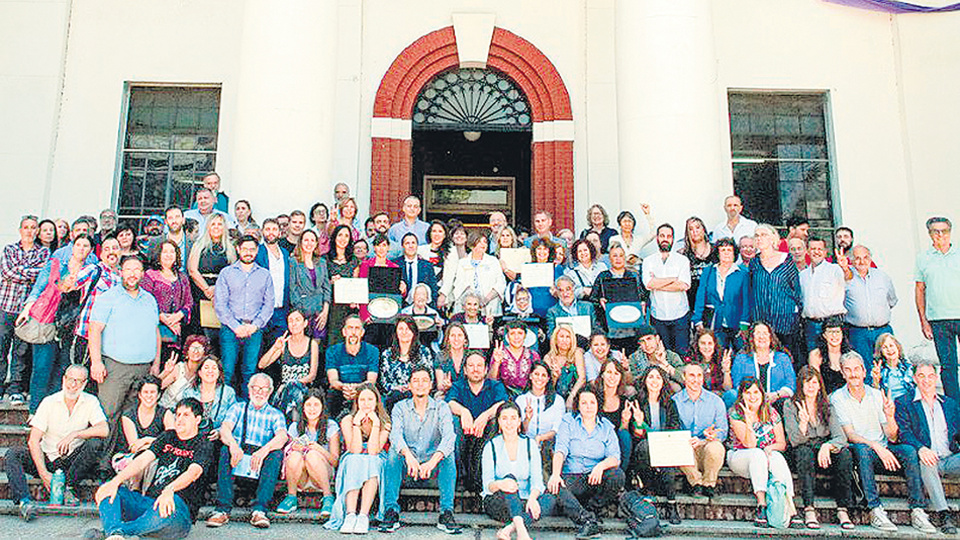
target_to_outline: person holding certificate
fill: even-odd
[[[786,451],[786,438],[780,415],[768,402],[760,381],[754,377],[746,377],[740,383],[735,403],[729,411],[730,433],[730,448],[727,453],[727,461],[730,468],[737,475],[750,479],[757,501],[757,505],[754,523],[757,527],[767,527],[766,498],[768,475],[786,486],[789,512],[793,513],[791,527],[804,527],[803,521],[795,512],[792,501],[794,490],[792,474],[782,452]]]
[[[335,282],[341,278],[354,278],[358,275],[360,260],[354,256],[352,227],[345,225],[337,225],[330,235],[330,250],[327,254],[327,267],[331,283],[331,287],[335,287]],[[343,340],[342,330],[347,317],[354,309],[348,304],[331,303],[327,324],[327,335],[329,345],[337,344]]]
[[[628,401],[627,408],[630,412],[630,429],[634,439],[628,478],[633,478],[635,474],[639,475],[647,494],[665,496],[667,500],[667,519],[672,525],[681,523],[676,502],[675,469],[671,468],[650,467],[650,444],[647,436],[650,431],[674,431],[682,429],[679,414],[675,404],[671,398],[671,393],[666,383],[668,379],[663,369],[657,366],[649,366],[636,384],[638,395],[636,401]]]
[[[575,293],[577,299],[584,299],[590,296],[594,282],[600,273],[609,268],[606,264],[598,260],[599,254],[593,244],[585,239],[581,239],[574,242],[571,251],[572,258],[575,262],[572,267],[565,270],[564,274],[572,279],[575,284]]]
[[[466,247],[469,251],[468,255],[458,261],[455,272],[450,283],[445,280],[437,300],[437,307],[451,306],[454,314],[464,310],[463,302],[467,292],[474,292],[480,295],[480,303],[485,315],[498,316],[502,313],[501,303],[506,286],[505,279],[498,260],[487,253],[487,237],[479,231],[473,231],[468,235]]]
[[[358,277],[363,278],[367,278],[371,267],[386,267],[399,268],[398,264],[387,258],[390,248],[390,243],[388,237],[384,234],[378,233],[372,241],[374,252],[374,256],[365,260],[360,263],[358,273]],[[362,320],[366,323],[370,319],[370,315],[367,309],[367,304],[360,305],[360,315]],[[406,284],[401,280],[398,293],[403,297],[406,292]]]
[[[532,264],[549,264],[553,266],[553,276],[549,283],[544,285],[538,284],[532,285],[526,284],[529,277],[522,279],[532,298],[533,311],[540,317],[546,316],[547,312],[557,301],[554,295],[553,282],[562,275],[564,270],[561,260],[555,265],[556,256],[555,245],[549,239],[539,238],[534,238],[530,246]]]
[[[608,296],[609,282],[619,279],[628,279],[636,283],[641,304],[645,304],[648,293],[643,285],[637,272],[626,268],[626,252],[621,244],[615,242],[610,245],[609,251],[610,263],[610,269],[602,272],[598,275],[593,287],[589,300],[605,312]],[[636,328],[622,328],[610,329],[607,334],[610,339],[612,348],[623,351],[625,355],[629,355],[636,351],[638,345]]]

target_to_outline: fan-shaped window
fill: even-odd
[[[441,74],[424,87],[417,99],[414,109],[413,122],[416,129],[473,131],[528,131],[532,129],[530,109],[523,93],[510,79],[495,71],[479,69],[461,69]]]

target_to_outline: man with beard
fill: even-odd
[[[490,230],[488,238],[488,253],[493,254],[495,253],[495,249],[498,244],[498,239],[501,232],[507,225],[507,218],[503,212],[495,211],[490,214],[488,218],[488,223]]]
[[[118,224],[118,218],[117,213],[112,209],[109,208],[102,210],[99,216],[99,222],[100,228],[93,236],[96,245],[100,245],[104,239],[112,235],[116,229]]]
[[[75,278],[75,287],[87,291],[80,313],[74,333],[74,339],[73,350],[70,357],[73,363],[85,363],[83,358],[87,353],[87,346],[89,335],[90,319],[96,299],[105,292],[122,281],[118,266],[121,249],[118,240],[114,237],[104,239],[100,253],[100,262],[95,265],[90,265],[82,269]],[[61,347],[67,346],[61,342]]]
[[[19,505],[20,517],[29,522],[36,514],[30,498],[25,474],[38,475],[49,492],[53,474],[57,469],[64,470],[66,481],[64,504],[77,504],[75,491],[83,480],[91,476],[94,471],[103,438],[108,435],[107,422],[97,398],[83,391],[88,375],[86,367],[74,364],[67,368],[62,380],[62,390],[44,398],[30,422],[31,430],[26,447],[17,447],[9,450],[3,462],[13,502]]]
[[[286,235],[289,227],[290,221],[290,216],[287,214],[279,214],[276,218],[277,223],[280,228],[280,236],[282,237]]]
[[[162,234],[150,239],[146,253],[149,254],[149,260],[154,261],[158,260],[159,248],[162,243],[167,240],[171,241],[178,245],[182,258],[180,270],[186,273],[188,255],[192,247],[193,242],[184,230],[185,219],[183,211],[179,207],[171,206],[166,209],[164,222],[166,233]]]
[[[107,535],[127,536],[145,536],[153,534],[166,538],[183,538],[187,536],[203,501],[204,487],[200,479],[211,461],[212,443],[199,433],[199,425],[203,417],[203,406],[196,398],[187,398],[177,403],[174,428],[163,432],[122,471],[97,489],[95,496],[103,529],[92,529],[86,534],[86,538],[101,538]],[[124,485],[126,481],[139,475],[155,461],[156,472],[152,483],[144,494],[132,491]]]
[[[670,224],[664,224],[657,228],[657,244],[660,251],[647,257],[642,261],[642,280],[645,287],[650,291],[651,323],[656,329],[667,349],[675,351],[682,357],[686,355],[689,342],[690,308],[686,292],[691,286],[690,264],[687,257],[672,251],[674,230]]]
[[[346,403],[355,399],[358,385],[364,382],[375,384],[377,380],[379,367],[379,352],[375,346],[363,340],[364,330],[362,321],[358,315],[352,314],[346,317],[342,331],[344,340],[333,345],[326,351],[326,368],[329,386],[328,401],[327,405],[331,418],[338,417]]]
[[[268,218],[262,223],[263,242],[258,248],[255,262],[260,266],[268,270],[271,276],[274,293],[274,313],[264,329],[264,338],[263,343],[268,347],[287,330],[286,319],[289,306],[290,257],[290,252],[279,245],[280,233],[279,224],[273,219]],[[279,362],[273,365],[279,368]]]
[[[282,237],[278,242],[279,246],[291,254],[299,243],[300,237],[306,226],[306,215],[301,210],[295,210],[290,213],[289,220],[289,225]]]
[[[826,258],[827,262],[834,262],[839,264],[839,258],[843,257],[848,259],[848,263],[851,268],[854,264],[852,250],[854,246],[854,231],[848,227],[842,226],[837,228],[834,233],[834,255]],[[871,260],[870,265],[871,268],[877,268],[875,262]],[[847,276],[848,281],[852,276],[852,270]]]
[[[225,211],[215,208],[215,194],[209,189],[205,187],[197,190],[195,196],[196,204],[194,208],[184,212],[184,218],[196,221],[200,230],[202,231],[206,230],[206,221],[211,215],[218,214],[224,217],[228,229],[236,229],[237,225],[236,220]]]
[[[120,260],[121,287],[114,287],[101,294],[93,305],[88,332],[91,376],[99,385],[98,394],[105,413],[111,425],[116,429],[120,413],[135,401],[134,385],[139,378],[149,373],[158,374],[160,369],[159,309],[154,296],[139,287],[143,274],[143,264],[137,256],[127,255]]]
[[[256,528],[269,528],[270,522],[266,516],[267,506],[273,496],[283,460],[283,449],[288,439],[285,418],[279,410],[269,405],[268,401],[273,389],[273,383],[269,376],[263,373],[257,373],[250,378],[244,393],[250,396],[249,402],[238,402],[230,407],[220,429],[220,439],[223,443],[219,458],[216,509],[206,522],[208,527],[219,527],[227,523],[234,499],[234,476],[256,479],[257,484],[256,493],[250,521]]]
[[[220,333],[221,357],[225,384],[232,385],[238,359],[239,347],[244,346],[239,368],[240,374],[241,399],[246,399],[247,384],[256,370],[263,337],[262,330],[271,319],[274,309],[274,289],[271,273],[255,263],[258,245],[254,237],[244,236],[238,243],[238,260],[220,271],[216,284],[214,300],[216,314],[221,324]]]

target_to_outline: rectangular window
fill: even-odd
[[[117,205],[118,216],[122,219],[138,226],[149,215],[162,215],[165,208],[171,204],[186,208],[191,206],[195,189],[204,175],[214,170],[216,158],[220,93],[219,86],[137,86],[129,86],[129,97],[124,134]]]
[[[732,91],[728,92],[734,191],[743,200],[745,216],[783,228],[788,219],[795,216],[808,218],[812,229],[819,229],[820,236],[830,239],[835,222],[830,159],[826,125],[827,96],[823,93],[796,94],[766,92]]]

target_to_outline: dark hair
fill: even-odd
[[[176,273],[181,268],[182,262],[182,257],[179,245],[174,241],[167,239],[161,242],[157,247],[156,254],[156,262],[157,268],[162,268],[160,261],[160,259],[164,245],[170,245],[174,248],[175,254],[175,260],[174,265],[170,268]]]
[[[532,262],[536,262],[536,250],[542,246],[548,248],[548,262],[553,262],[555,259],[555,244],[547,239],[541,238],[538,236],[533,239],[530,246],[530,251]]]
[[[473,356],[478,356],[482,358],[485,366],[489,360],[483,350],[478,349],[474,348],[468,348],[464,354],[464,366],[468,359]]]
[[[419,246],[419,239],[417,235],[415,233],[411,232],[407,232],[402,236],[400,244],[401,244],[401,247],[405,241],[407,237],[413,237],[418,244]]]
[[[513,400],[505,400],[498,407],[495,414],[496,425],[495,429],[491,430],[491,438],[500,432],[499,420],[502,413],[508,410],[513,410],[517,413],[518,417],[522,417],[522,415],[519,407]],[[523,425],[521,422],[518,426],[518,435],[522,435],[523,429]]]
[[[439,226],[442,230],[444,234],[444,239],[441,243],[437,252],[441,261],[444,261],[449,252],[452,243],[448,229],[442,220],[435,219],[430,222],[427,232],[427,243],[430,244],[430,235],[432,230],[435,226]]]
[[[548,407],[554,402],[556,394],[555,384],[552,371],[549,365],[542,360],[536,360],[531,364],[530,373],[532,374],[533,370],[539,367],[545,368],[548,376],[548,379],[544,394],[545,400],[545,406]],[[525,387],[525,391],[528,392],[532,391],[532,380],[529,376]]]
[[[279,228],[279,223],[276,218],[268,217],[263,220],[260,226],[261,230],[268,224],[271,223],[275,225]]]
[[[165,208],[164,213],[165,218],[167,213],[168,214],[171,210],[176,210],[179,211],[183,216],[183,209],[176,205],[170,205]]]
[[[821,425],[829,425],[830,417],[830,406],[827,395],[825,386],[820,371],[808,365],[804,365],[799,371],[796,378],[796,390],[791,399],[798,408],[805,399],[802,388],[806,381],[816,378],[819,384],[819,387],[816,399],[818,416]]]
[[[816,235],[810,234],[807,239],[807,245],[809,246],[810,243],[814,242],[818,242],[823,243],[826,247],[826,240],[821,237]]]
[[[344,256],[345,260],[349,260],[353,255],[354,243],[352,231],[352,226],[341,224],[334,227],[329,237],[329,250],[327,254],[328,259],[331,261],[335,260],[337,256],[337,249],[335,241],[341,230],[346,230],[348,234],[348,242],[344,252]]]
[[[724,247],[732,247],[734,254],[734,258],[735,262],[739,255],[739,248],[737,244],[732,237],[725,237],[720,239],[715,243],[714,247],[719,257],[719,248]]]
[[[659,234],[660,229],[669,229],[673,235],[675,233],[674,227],[671,224],[667,223],[661,223],[656,229],[656,234]]]
[[[770,350],[773,352],[783,352],[789,356],[789,352],[784,350],[778,338],[771,325],[765,321],[759,320],[750,324],[747,334],[747,338],[743,349],[746,353],[751,354],[755,353],[753,340],[757,326],[766,326],[770,334]]]
[[[52,220],[48,219],[44,219],[38,223],[38,232],[45,223],[49,223],[53,228],[54,232],[54,236],[49,247],[51,252],[59,248],[59,240],[57,227],[56,223]],[[37,243],[43,245],[38,236]]]
[[[721,371],[721,360],[723,352],[714,330],[706,326],[696,329],[690,345],[690,359],[693,363],[697,363],[709,367],[711,373],[715,373]],[[715,345],[713,354],[711,358],[703,358],[699,350],[699,341],[704,335],[709,335],[713,340]]]
[[[591,242],[587,241],[584,237],[574,242],[571,248],[570,252],[572,261],[579,262],[577,255],[577,251],[580,245],[586,245],[589,251],[591,263],[594,263],[597,257],[597,251],[595,246]]]
[[[236,245],[238,249],[243,245],[250,242],[254,243],[255,246],[259,246],[259,243],[256,238],[248,234],[241,237],[238,241]]]
[[[421,344],[419,338],[419,330],[412,316],[403,314],[397,316],[394,326],[393,338],[390,347],[391,360],[395,362],[400,358],[400,347],[396,329],[400,324],[404,324],[413,332],[413,337],[408,354],[408,361],[409,365],[414,366],[424,361],[424,354],[421,349]]]
[[[465,245],[468,250],[472,250],[481,240],[486,241],[487,239],[485,234],[478,230],[471,230],[467,235],[467,239]],[[456,229],[452,229],[455,231],[460,228]]]
[[[299,405],[299,412],[297,422],[297,431],[300,436],[304,435],[308,427],[305,412],[304,414],[303,406],[309,398],[316,398],[322,403],[322,411],[317,423],[317,443],[323,445],[327,444],[327,425],[329,417],[326,405],[326,398],[324,390],[319,387],[310,388]]]
[[[131,244],[132,247],[135,247],[136,243],[136,239],[137,235],[133,227],[126,223],[121,223],[107,236],[111,238],[116,238],[119,242],[119,235],[124,232],[130,232],[133,236],[133,240]]]
[[[636,220],[633,214],[629,210],[625,210],[618,213],[617,222],[619,226],[623,219],[629,217],[636,225]]]
[[[642,373],[635,386],[637,393],[637,400],[642,404],[647,402],[649,398],[646,382],[651,373],[658,372],[663,381],[663,385],[657,400],[658,403],[662,405],[672,398],[669,384],[670,380],[664,370],[660,366],[649,365]]]
[[[204,348],[204,356],[210,354],[211,350],[211,344],[209,338],[202,334],[193,334],[186,337],[181,351],[185,360],[190,347],[195,343],[200,343]],[[201,362],[202,364],[203,359],[202,357]]]
[[[838,233],[842,231],[846,231],[850,233],[851,239],[855,238],[854,237],[854,232],[851,228],[844,226],[840,226],[835,229],[834,234],[834,239]]]
[[[618,396],[623,397],[626,389],[631,383],[629,371],[625,369],[621,362],[608,357],[603,363],[599,369],[597,378],[593,382],[594,389],[601,409],[602,410],[604,403],[603,404],[605,394],[604,389],[603,374],[609,365],[613,365],[620,375],[620,381],[615,392]]]
[[[135,385],[136,391],[138,395],[145,385],[151,384],[156,385],[158,392],[162,391],[162,384],[161,380],[157,377],[151,374],[147,374],[140,377],[136,380]]]
[[[317,222],[313,222],[313,216],[316,210],[321,207],[327,211],[329,220],[329,208],[325,204],[321,202],[317,202],[312,205],[309,212],[309,218],[315,227]]]
[[[196,398],[190,397],[186,397],[177,402],[174,408],[174,412],[182,408],[188,408],[192,412],[194,416],[203,417],[203,404]]]
[[[427,373],[428,377],[431,382],[431,388],[434,383],[434,373],[431,367],[425,363],[421,362],[413,365],[410,370],[408,379],[408,383],[413,377],[415,373],[423,372]]]
[[[752,376],[748,376],[741,381],[738,387],[736,399],[733,408],[738,410],[743,414],[747,408],[743,402],[743,394],[752,387],[756,386],[761,394],[761,402],[758,414],[758,421],[762,423],[770,421],[771,417],[770,408],[766,401],[766,392],[758,378]]]
[[[389,243],[389,239],[386,233],[378,233],[371,239],[370,245],[375,246],[379,245],[383,243]]]
[[[951,220],[945,217],[939,216],[935,216],[930,218],[926,221],[926,227],[929,233],[932,226],[937,223],[944,223],[947,225],[948,229],[952,230],[952,224]]]
[[[844,324],[841,316],[830,316],[825,319],[821,327],[820,333],[817,337],[817,349],[820,351],[821,357],[825,362],[829,360],[828,351],[828,345],[825,336],[826,330],[830,328],[837,328],[844,329]],[[852,348],[844,332],[840,346],[841,354],[849,352]]]
[[[310,253],[312,261],[314,258],[319,259],[319,236],[313,229],[305,229],[302,233],[291,255],[296,261],[302,264],[305,259],[305,254],[303,249],[301,249],[303,239],[308,234],[312,234],[315,238],[317,245],[312,253]]]
[[[580,415],[580,402],[582,396],[588,393],[594,396],[598,403],[598,406],[602,408],[601,399],[598,395],[594,387],[590,385],[585,385],[576,393],[574,401],[574,412]],[[599,409],[598,411],[598,418],[599,416]]]
[[[801,226],[805,224],[809,225],[809,220],[804,216],[797,215],[789,217],[786,221],[786,225],[788,228],[795,228]]]
[[[142,258],[137,254],[128,254],[122,256],[119,261],[118,267],[122,269],[126,262],[133,260],[137,261],[142,267],[144,266]]]
[[[209,361],[213,361],[217,366],[219,373],[217,383],[218,386],[224,384],[224,374],[222,362],[218,357],[208,353],[200,362],[198,366],[198,373],[195,377],[192,385],[194,389],[199,389],[202,383],[199,373],[204,364]]]

